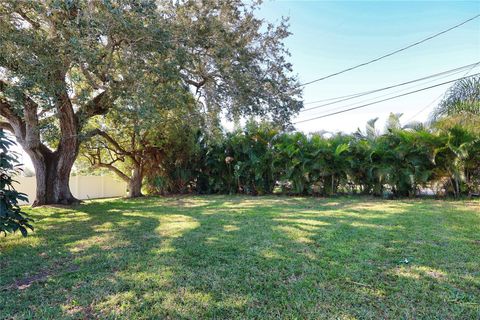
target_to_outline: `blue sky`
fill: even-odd
[[[463,1],[415,1],[411,2],[403,1],[272,1],[266,0],[257,14],[271,22],[279,21],[281,16],[290,17],[290,30],[293,34],[286,40],[286,44],[292,55],[290,60],[294,66],[294,70],[302,83],[372,59],[405,46],[448,28],[480,13],[480,1],[473,2]],[[480,17],[458,28],[418,46],[375,63],[335,77],[304,87],[304,102],[319,100],[383,87],[433,74],[480,61]],[[350,132],[364,126],[367,120],[380,116],[379,126],[383,127],[384,120],[390,112],[402,112],[404,122],[425,109],[413,119],[422,121],[427,119],[436,102],[431,103],[447,90],[448,84],[437,88],[362,109],[297,125],[297,129],[307,132],[321,130]],[[423,82],[398,94],[457,78],[466,74],[462,73],[432,82]],[[339,104],[331,107],[304,112],[296,120],[309,118],[322,114],[331,108],[343,106]],[[471,74],[480,72],[480,65],[471,71]],[[376,95],[360,98],[361,101],[376,97]]]

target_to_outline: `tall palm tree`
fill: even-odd
[[[473,76],[458,81],[450,88],[449,88],[440,104],[436,107],[431,116],[432,123],[436,123],[441,127],[450,127],[454,125],[460,125],[467,126],[474,129],[480,122],[480,76]]]

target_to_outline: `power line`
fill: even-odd
[[[339,110],[353,106],[356,106],[360,104],[367,103],[372,101],[376,101],[384,97],[388,97],[397,94],[409,91],[419,87],[419,85],[415,85],[402,89],[391,92],[377,96],[348,104],[336,107],[324,111],[322,112],[321,110],[320,114],[326,114],[324,113],[332,112],[338,110]],[[422,85],[427,85],[427,84],[452,76],[450,75],[426,82]],[[316,113],[311,115],[312,117],[318,115],[320,113]]]
[[[391,52],[376,58],[368,61],[348,68],[322,77],[299,85],[297,86],[300,87],[305,86],[310,84],[330,78],[344,73],[367,65],[373,63],[401,52],[430,40],[448,32],[457,28],[479,17],[480,17],[480,14],[478,14],[462,22],[442,31],[404,47]]]
[[[418,85],[412,85],[400,90],[398,90],[377,96],[367,99],[355,102],[345,105],[326,110],[322,113],[329,112],[331,112],[342,109],[352,106],[355,106],[360,104],[367,103],[371,101],[375,101],[381,98],[408,91],[416,88],[420,86]],[[457,70],[457,72],[432,80],[426,82],[421,85],[426,85],[433,82],[449,77],[456,74],[460,73],[462,71],[458,72]],[[314,116],[318,115],[318,113],[317,114],[313,114],[310,116]],[[467,75],[465,74],[462,76],[464,77]]]
[[[445,94],[443,93],[437,97],[433,100],[427,105],[424,107],[413,116],[406,121],[408,123],[415,119],[415,118],[426,110],[430,107]]]
[[[406,121],[409,122],[410,122],[426,110],[431,106],[438,100],[443,96],[446,94],[444,93],[443,93],[440,95],[423,108],[413,116]],[[470,68],[463,76],[464,77],[466,77],[480,62]]]
[[[431,75],[413,80],[373,90],[358,93],[339,97],[335,98],[331,98],[323,101],[336,100],[336,101],[331,102],[324,104],[308,108],[301,110],[303,112],[323,107],[339,103],[345,101],[354,99],[363,96],[374,93],[383,91],[397,87],[403,86],[409,84],[425,80],[438,77],[444,75],[452,75],[461,72],[465,69],[469,68],[473,68],[480,64],[480,60],[479,62],[449,70]],[[307,104],[319,102],[323,100],[318,101],[308,102]]]
[[[478,73],[470,76],[464,77],[459,78],[438,84],[420,89],[409,92],[399,95],[391,97],[377,101],[350,108],[316,117],[295,122],[294,124],[297,124],[314,120],[327,117],[334,115],[339,114],[358,109],[366,107],[372,105],[387,101],[397,98],[405,96],[430,89],[450,83],[467,78],[475,76],[480,75],[480,73]]]

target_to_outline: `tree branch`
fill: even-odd
[[[128,155],[130,153],[124,149],[107,133],[99,129],[96,129],[91,131],[88,134],[92,137],[96,135],[102,136],[105,139],[117,149],[120,154]]]
[[[96,163],[94,166],[94,167],[99,168],[106,168],[112,171],[118,175],[121,179],[127,182],[131,181],[130,180],[130,178],[124,173],[120,170],[114,166],[110,164],[102,163]]]
[[[23,119],[14,112],[12,107],[6,100],[0,101],[0,115],[5,117],[15,130],[15,134],[19,139],[24,140],[25,147],[29,148],[38,147],[41,143],[40,138],[38,118],[37,114],[38,106],[36,102],[21,90],[18,90],[21,98],[19,102],[23,104],[24,113],[23,114]],[[13,87],[12,85],[4,81],[0,80],[0,91],[4,92]]]
[[[107,113],[109,109],[113,107],[113,103],[117,97],[116,90],[120,83],[116,82],[112,87],[100,93],[87,103],[82,106],[76,113],[80,128],[92,117],[98,115],[103,115]]]
[[[68,153],[75,154],[78,143],[78,138],[77,136],[80,131],[78,126],[78,122],[75,113],[72,102],[68,93],[68,86],[66,82],[66,71],[61,68],[52,72],[54,83],[56,84],[55,97],[55,105],[56,115],[59,121],[59,125],[61,133],[60,139],[60,143],[58,144],[57,151],[66,150]],[[35,110],[35,117],[37,116],[37,112]]]
[[[87,68],[86,68],[84,63],[80,63],[80,68],[87,81],[93,89],[97,90],[101,89],[100,87],[95,81]]]
[[[91,138],[96,135],[98,135],[102,137],[116,149],[114,150],[113,150],[107,146],[105,146],[105,148],[114,152],[118,155],[125,156],[129,157],[131,160],[137,164],[139,164],[139,162],[136,158],[135,156],[135,152],[128,151],[123,148],[117,141],[106,132],[99,129],[90,130],[87,134],[88,137]]]
[[[90,163],[92,167],[97,168],[106,168],[112,171],[116,174],[123,180],[129,183],[130,179],[125,173],[124,173],[119,169],[113,165],[115,162],[119,161],[123,161],[123,160],[119,158],[113,159],[108,163],[102,162],[102,158],[100,148],[93,148],[91,153],[87,152],[83,153],[83,155]]]
[[[0,99],[0,116],[4,117],[8,122],[14,131],[15,135],[19,141],[24,141],[25,137],[25,124],[23,120],[17,115],[14,113],[13,108],[7,101]]]
[[[2,129],[10,131],[10,132],[14,133],[14,130],[12,126],[7,122],[0,122],[0,129]]]
[[[29,17],[28,16],[28,15],[19,8],[17,8],[15,12],[16,13],[20,16],[34,28],[38,30],[42,26],[36,21],[35,21]]]

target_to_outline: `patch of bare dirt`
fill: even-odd
[[[83,306],[74,306],[66,310],[66,313],[71,316],[73,316],[77,319],[96,319],[98,318],[94,316],[92,307],[90,305],[85,307]]]
[[[427,271],[426,274],[427,275],[431,277],[431,278],[438,279],[444,278],[444,274],[440,272],[434,271]]]
[[[38,282],[42,282],[46,280],[50,277],[55,275],[78,271],[79,267],[76,265],[69,265],[62,271],[57,268],[49,269],[50,270],[44,269],[34,275],[28,276],[22,279],[17,280],[14,282],[1,288],[0,287],[0,291],[5,291],[13,289],[24,290],[28,288],[33,284]]]

